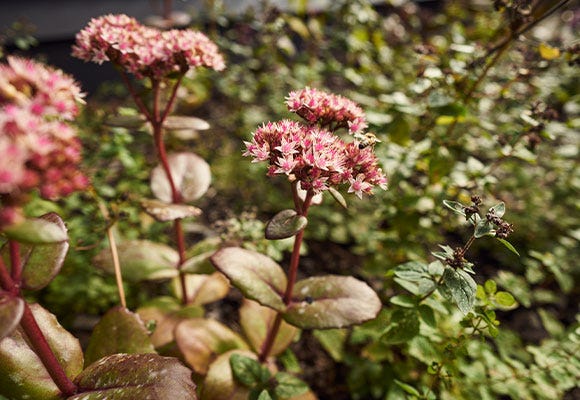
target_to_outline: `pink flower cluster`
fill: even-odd
[[[334,131],[339,128],[347,128],[350,134],[359,134],[365,130],[368,126],[364,111],[354,102],[342,96],[333,94],[314,88],[307,87],[297,91],[292,91],[286,99],[286,103],[288,107],[289,111],[296,113],[304,119],[310,124],[316,124]]]
[[[86,187],[88,180],[79,170],[78,165],[81,159],[81,147],[74,128],[67,123],[78,114],[78,103],[82,101],[82,95],[79,87],[73,79],[59,70],[55,70],[33,61],[9,56],[7,64],[0,65],[0,155],[0,200],[3,206],[2,215],[15,215],[9,208],[18,206],[13,204],[20,195],[36,187],[40,189],[41,196],[48,199],[56,199]],[[0,221],[0,226],[8,222],[10,218],[6,217]]]
[[[149,77],[156,79],[160,79],[174,72],[184,72],[191,68],[202,66],[212,68],[219,71],[225,68],[224,60],[216,45],[201,32],[190,30],[175,30],[163,31],[142,25],[137,20],[126,15],[108,15],[92,19],[86,27],[77,34],[72,55],[86,61],[92,61],[100,64],[104,61],[109,61],[121,66],[130,73],[135,74],[138,78]]]
[[[371,147],[362,148],[355,142],[346,143],[339,137],[328,131],[313,125],[305,125],[299,122],[287,120],[283,120],[279,122],[270,122],[258,128],[253,134],[253,141],[245,142],[246,148],[244,155],[254,157],[253,162],[268,161],[270,165],[268,175],[284,174],[299,181],[302,189],[311,191],[316,194],[335,186],[343,184],[349,184],[348,193],[354,193],[361,199],[363,193],[370,194],[373,187],[378,186],[386,190],[387,180],[381,169]]]

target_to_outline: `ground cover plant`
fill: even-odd
[[[216,1],[200,17],[201,30],[157,30],[124,15],[96,16],[77,36],[71,55],[88,62],[113,64],[121,77],[118,101],[99,102],[97,96],[85,100],[74,78],[39,62],[11,55],[3,62],[0,77],[0,183],[2,247],[0,253],[0,398],[133,399],[139,397],[193,399],[427,399],[496,398],[533,399],[576,398],[580,374],[577,290],[578,224],[578,155],[577,10],[571,2],[445,2],[428,9],[409,2],[344,1],[318,12],[282,13],[270,7],[229,20]],[[80,346],[78,320],[90,313],[99,317]]]

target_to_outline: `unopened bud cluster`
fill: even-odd
[[[39,188],[41,196],[47,199],[54,200],[86,187],[88,179],[78,170],[81,159],[81,145],[70,122],[78,113],[78,103],[83,101],[80,88],[72,78],[62,72],[27,59],[9,57],[7,64],[0,65],[0,155],[0,197],[2,209],[0,217],[0,227],[13,222],[18,217],[19,199],[22,195],[34,188]]]

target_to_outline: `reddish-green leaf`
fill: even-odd
[[[222,299],[228,294],[230,287],[228,280],[221,272],[216,272],[212,274],[189,274],[185,276],[188,298],[187,303],[193,305],[201,305],[213,302]],[[173,283],[173,289],[177,298],[182,298],[182,293],[180,278],[174,278]]]
[[[240,350],[234,350],[221,355],[211,364],[205,379],[200,398],[203,400],[214,400],[218,399],[239,400],[247,400],[249,395],[250,390],[234,380],[230,364],[230,358],[232,354],[239,354],[250,358],[257,359],[256,355],[252,352]]]
[[[278,213],[266,224],[265,237],[270,240],[275,240],[288,238],[293,236],[305,228],[308,222],[306,217],[297,214],[295,210],[287,209]]]
[[[374,318],[380,310],[381,303],[377,295],[367,284],[352,277],[336,276],[322,276],[309,278],[296,283],[291,303],[284,315],[284,319],[293,325],[306,329],[340,328],[361,323]]]
[[[153,280],[166,279],[174,277],[178,274],[176,267],[179,260],[178,252],[166,245],[144,240],[135,240],[120,243],[117,247],[123,277],[127,280],[135,282],[146,280]],[[93,260],[96,266],[111,274],[114,274],[114,266],[110,248],[104,248]]]
[[[24,310],[24,302],[20,297],[15,297],[8,293],[4,293],[0,292],[0,342],[5,337],[11,334],[15,330],[19,323]]]
[[[240,309],[240,323],[245,335],[248,339],[254,351],[259,352],[276,317],[276,311],[270,308],[262,306],[258,303],[251,300],[245,299]],[[276,356],[285,350],[291,343],[298,332],[297,328],[282,321],[280,329],[270,352],[270,356]]]
[[[197,399],[195,385],[191,379],[191,371],[174,358],[164,357],[154,354],[114,354],[101,359],[92,364],[79,375],[75,380],[79,388],[79,394],[69,397],[68,400],[96,400],[100,399],[117,400],[126,400],[145,399],[158,400]]]
[[[28,346],[28,339],[19,327],[9,336],[0,341],[0,394],[16,399],[24,398],[50,400],[59,398],[59,391],[41,361],[33,350]],[[68,377],[72,379],[83,369],[83,354],[78,340],[74,337],[61,326],[53,315],[38,305],[32,304],[30,308],[40,328]]]
[[[282,299],[282,294],[286,287],[287,280],[283,270],[277,263],[268,257],[256,252],[236,247],[228,247],[220,250],[210,258],[215,267],[228,277],[233,285],[242,291],[247,298],[258,301],[261,304],[280,311],[285,309],[286,307]]]
[[[119,353],[135,354],[150,353],[156,353],[150,339],[148,331],[138,314],[133,313],[122,307],[118,306],[111,309],[106,313],[95,327],[93,331],[87,348],[85,354],[85,365],[89,365],[98,360],[108,355]]]
[[[246,350],[248,347],[246,343],[240,336],[224,325],[215,320],[198,318],[183,321],[176,326],[174,333],[176,342],[188,365],[196,372],[203,375],[207,373],[210,364],[215,360],[217,356],[231,350],[238,349]]]
[[[186,152],[170,154],[167,159],[172,178],[177,190],[185,202],[193,201],[201,197],[207,190],[211,182],[211,174],[209,165],[200,157],[195,154]],[[158,199],[167,203],[172,203],[173,201],[170,183],[164,170],[160,164],[152,171],[151,180],[151,188],[154,194]]]
[[[55,213],[49,213],[37,218],[33,218],[27,219],[18,224],[7,227],[3,231],[7,237],[22,243],[40,244],[61,242],[67,240],[68,236],[66,228],[60,217]]]
[[[151,300],[136,311],[144,323],[155,322],[155,328],[151,336],[151,340],[156,349],[171,343],[174,339],[174,328],[182,321],[191,318],[203,317],[204,312],[203,308],[196,306],[192,306],[182,307],[175,298],[169,297],[162,297]]]

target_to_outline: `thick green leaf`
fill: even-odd
[[[252,347],[254,351],[259,352],[263,345],[267,335],[276,317],[277,312],[270,308],[262,306],[258,303],[251,300],[245,299],[239,311],[240,315],[240,323],[244,333]],[[291,343],[298,332],[297,328],[282,321],[280,328],[269,354],[274,357],[284,351]]]
[[[276,385],[274,391],[278,398],[292,398],[301,395],[305,393],[309,390],[308,386],[305,382],[294,376],[288,373],[280,372],[275,375]]]
[[[237,349],[248,350],[248,345],[240,336],[224,325],[217,321],[209,319],[197,318],[186,320],[178,324],[174,331],[175,340],[188,365],[197,373],[203,375],[207,373],[209,366],[219,355],[231,350]]]
[[[67,230],[61,218],[55,213],[49,213],[37,218],[33,218],[27,219],[16,225],[9,226],[3,230],[8,238],[15,240],[22,243],[41,244],[62,242],[68,240]]]
[[[17,327],[24,311],[24,300],[18,297],[13,296],[6,292],[0,292],[0,342],[5,337],[11,334]]]
[[[198,318],[203,316],[204,312],[203,308],[199,306],[191,306],[183,307],[174,297],[162,297],[151,300],[137,310],[137,312],[143,322],[147,324],[153,321],[156,325],[151,337],[152,344],[157,348],[167,345],[174,340],[174,328],[182,321],[191,318]]]
[[[471,276],[464,271],[459,269],[457,270],[447,266],[443,274],[443,280],[442,284],[439,288],[444,297],[456,304],[461,311],[465,314],[472,310],[474,304],[477,285]]]
[[[180,194],[183,201],[188,202],[198,199],[207,191],[211,182],[211,174],[209,165],[200,157],[195,154],[183,152],[170,154],[167,158],[172,178],[177,190]],[[151,179],[151,188],[154,195],[160,200],[167,203],[173,203],[171,187],[165,171],[160,164],[152,170]]]
[[[262,305],[267,306],[279,311],[283,311],[286,307],[282,299],[282,294],[286,287],[287,281],[286,276],[282,268],[274,261],[268,257],[256,252],[236,247],[228,247],[220,250],[210,258],[215,267],[230,279],[231,283],[241,291],[247,298],[258,301]]]
[[[317,329],[340,328],[361,323],[376,317],[381,307],[381,303],[377,295],[367,284],[352,277],[338,276],[332,276],[313,277],[297,282],[294,289],[292,300],[284,314],[284,319],[291,324],[304,329]]]
[[[241,354],[233,354],[230,358],[230,365],[234,379],[243,385],[249,388],[265,383],[270,379],[271,375],[267,368],[262,365],[259,361],[254,358],[245,356]]]
[[[474,236],[475,238],[479,238],[488,235],[494,235],[495,233],[494,225],[490,222],[485,219],[481,219],[476,223],[474,231]]]
[[[101,359],[92,364],[79,375],[75,380],[79,388],[79,394],[69,397],[68,400],[96,400],[100,399],[117,400],[126,400],[145,399],[158,400],[197,399],[195,385],[191,379],[191,371],[174,358],[164,357],[154,354],[114,354]]]
[[[247,400],[250,392],[248,388],[234,380],[230,362],[230,358],[233,354],[237,354],[256,359],[256,355],[252,352],[240,350],[233,350],[219,356],[211,365],[205,378],[201,393],[201,400],[208,400],[224,399],[233,400]]]
[[[408,308],[415,308],[417,305],[417,300],[415,296],[405,295],[407,294],[401,294],[403,295],[398,295],[391,298],[390,301],[392,304],[397,305],[401,307]]]
[[[398,344],[407,342],[414,337],[419,334],[420,323],[417,311],[415,310],[404,309],[399,309],[392,314],[390,323],[379,340],[384,344]]]
[[[150,340],[149,333],[139,315],[131,312],[125,308],[118,306],[108,311],[94,328],[87,348],[85,354],[85,365],[89,365],[98,360],[108,355],[120,353],[134,354],[155,353],[155,350]]]
[[[421,304],[418,308],[419,313],[422,320],[428,325],[433,328],[436,328],[436,323],[435,314],[432,308],[425,304]]]
[[[140,203],[146,213],[150,215],[158,221],[164,222],[191,217],[198,216],[202,213],[199,208],[189,205],[179,204],[169,204],[162,201],[151,199],[143,199]]]
[[[295,210],[289,209],[278,212],[266,225],[265,234],[266,239],[275,240],[288,238],[293,236],[305,228],[308,222],[306,217],[297,214]]]
[[[504,291],[500,291],[495,294],[495,301],[503,308],[510,308],[516,305],[516,301],[514,297],[509,293]]]
[[[327,329],[325,330],[314,330],[313,334],[323,347],[335,361],[340,362],[344,359],[344,348],[348,333],[348,330],[344,329]]]
[[[189,274],[185,276],[188,297],[187,302],[191,305],[201,305],[217,301],[223,298],[228,294],[230,287],[228,280],[221,272],[215,272],[212,274]],[[173,279],[173,290],[177,298],[182,298],[182,291],[180,279],[181,278],[177,277]]]
[[[156,280],[172,278],[179,274],[176,268],[179,258],[178,252],[166,245],[159,243],[143,240],[135,240],[120,243],[117,248],[123,276],[126,280],[136,282],[146,280]],[[96,266],[111,274],[114,274],[114,266],[110,248],[104,248],[93,260]]]
[[[459,202],[447,200],[443,200],[443,205],[450,209],[457,214],[464,216],[466,216],[464,209],[465,209],[465,206]]]
[[[40,399],[47,400],[58,399],[59,390],[34,351],[28,346],[28,339],[19,327],[9,336],[0,341],[0,394],[5,395],[12,399]],[[53,315],[38,305],[32,304],[30,308],[40,328],[68,377],[72,379],[81,372],[83,365],[83,354],[78,340],[74,337],[61,326]]]

